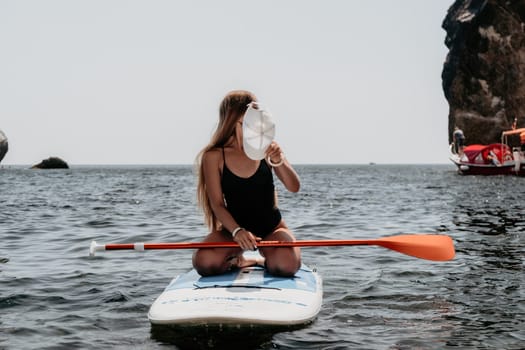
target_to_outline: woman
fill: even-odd
[[[294,241],[295,238],[282,219],[276,201],[272,169],[288,191],[297,192],[301,184],[297,174],[284,156],[280,147],[276,142],[272,142],[267,150],[265,159],[259,161],[248,158],[243,150],[242,122],[249,104],[256,102],[256,97],[248,91],[233,91],[226,95],[220,106],[219,123],[210,143],[200,152],[197,158],[199,173],[197,193],[198,201],[203,210],[206,222],[211,230],[204,241],[209,242],[236,241],[239,248],[206,248],[197,250],[193,256],[193,265],[200,275],[204,276],[220,274],[232,269],[259,264],[264,265],[271,274],[282,276],[293,276],[301,264],[300,249],[296,247],[264,247],[259,249],[265,261],[246,260],[242,255],[243,250],[257,250],[257,242],[261,240]]]

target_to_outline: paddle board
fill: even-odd
[[[272,276],[264,268],[256,266],[245,268],[215,276],[202,277],[194,270],[176,277],[171,282],[154,302],[149,310],[148,317],[152,325],[193,326],[203,325],[210,326],[233,326],[237,327],[272,326],[295,326],[309,323],[316,317],[320,310],[322,302],[322,281],[317,272],[304,264],[294,277],[288,278]]]

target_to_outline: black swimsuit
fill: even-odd
[[[221,181],[222,189],[228,210],[239,225],[257,236],[263,238],[273,232],[281,220],[281,214],[275,203],[275,190],[273,180],[272,170],[265,160],[261,160],[258,168],[254,174],[248,178],[243,178],[236,175],[227,168],[225,160],[223,148],[223,155],[224,163]]]

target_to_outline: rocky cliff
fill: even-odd
[[[515,117],[518,127],[525,127],[525,0],[457,0],[449,9],[442,26],[447,32],[445,43],[449,50],[442,74],[442,81],[444,93],[449,105],[449,144],[452,140],[452,134],[455,124],[465,132],[467,144],[481,143],[486,144],[500,141],[502,131],[510,129]]]

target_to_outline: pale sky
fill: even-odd
[[[0,0],[0,129],[8,136],[10,149],[1,164],[34,164],[50,156],[58,156],[70,164],[192,164],[196,155],[208,142],[217,122],[219,103],[227,92],[234,89],[251,90],[270,111],[276,124],[276,139],[291,162],[295,164],[448,163],[448,105],[441,86],[441,73],[448,50],[444,44],[446,32],[440,27],[453,0],[369,0],[365,1],[297,0],[201,0],[176,1],[138,0]]]

